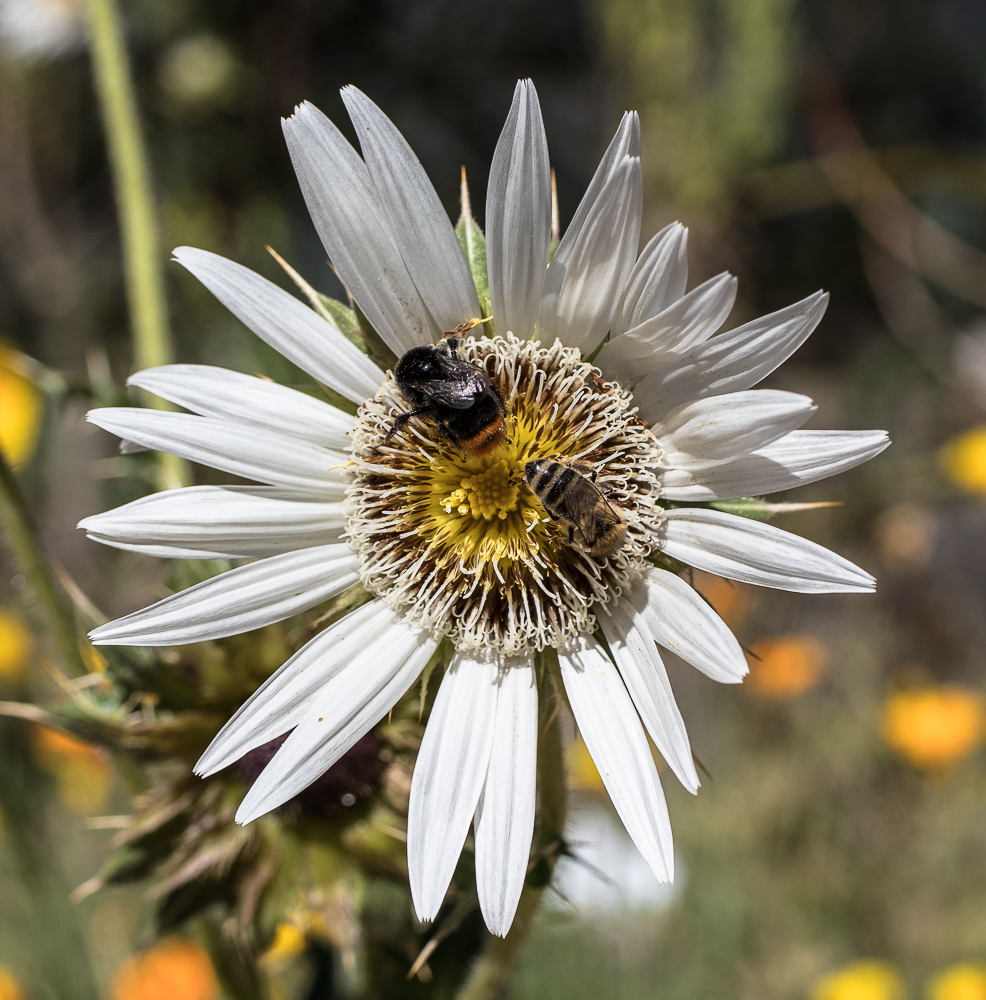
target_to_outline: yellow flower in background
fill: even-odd
[[[0,1000],[26,1000],[26,995],[17,979],[7,967],[0,965]]]
[[[581,738],[571,742],[566,753],[570,788],[591,791],[601,791],[604,787],[601,777],[584,742]]]
[[[930,980],[926,992],[927,1000],[986,1000],[986,966],[972,963],[961,963],[946,968]]]
[[[899,973],[889,963],[878,960],[863,960],[848,965],[827,975],[817,982],[811,994],[811,1000],[903,1000],[906,992],[904,983]]]
[[[940,455],[942,467],[950,480],[957,485],[970,492],[986,496],[986,424],[953,437],[942,447]]]
[[[43,411],[43,397],[30,380],[24,375],[21,353],[0,343],[0,449],[9,464],[16,467],[24,463],[32,454],[36,445]]]
[[[260,958],[262,964],[276,967],[288,962],[302,953],[308,944],[304,931],[293,923],[286,921],[281,921],[276,925],[274,938],[272,942]]]
[[[91,815],[99,812],[108,800],[112,785],[112,776],[104,751],[78,738],[60,731],[37,725],[35,729],[35,748],[40,765],[56,778],[59,798],[65,807],[77,815]]]
[[[780,700],[792,699],[816,686],[823,676],[829,663],[829,651],[823,642],[814,635],[805,633],[784,635],[763,640],[753,645],[751,651],[756,657],[750,657],[751,672],[745,684],[752,690],[765,697]]]
[[[984,733],[984,709],[982,697],[975,692],[956,686],[941,686],[899,691],[889,696],[883,710],[883,736],[889,746],[912,765],[922,768],[934,768],[949,765],[966,756],[981,743]]]
[[[121,965],[114,976],[111,991],[112,1000],[217,1000],[220,994],[219,983],[209,956],[199,943],[183,938],[172,938],[135,954]]]
[[[0,608],[0,680],[14,680],[22,675],[30,659],[34,644],[34,637],[17,613],[9,609]]]

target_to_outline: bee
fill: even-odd
[[[458,350],[461,344],[460,326],[437,345],[412,348],[401,357],[395,369],[395,381],[403,397],[412,407],[411,411],[398,415],[385,440],[402,431],[413,416],[432,417],[443,435],[471,458],[487,454],[504,443],[506,439],[505,419],[507,411],[502,396],[483,368],[458,358]]]
[[[552,459],[541,459],[526,463],[524,473],[525,481],[551,517],[567,525],[569,529],[569,541],[573,542],[576,528],[592,555],[602,558],[610,557],[620,549],[626,540],[627,526],[626,520],[607,500],[595,483],[597,472],[589,466],[578,464],[566,464]]]

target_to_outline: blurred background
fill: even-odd
[[[690,287],[727,268],[741,279],[731,326],[825,288],[833,294],[827,316],[805,347],[766,384],[813,395],[820,407],[809,427],[889,429],[894,447],[858,470],[774,499],[841,501],[843,505],[783,516],[776,523],[834,548],[878,575],[876,597],[811,597],[767,592],[705,576],[696,582],[750,650],[752,673],[742,688],[722,688],[674,663],[671,678],[706,778],[694,799],[664,773],[681,873],[673,890],[658,888],[622,832],[581,744],[571,747],[572,840],[588,865],[564,859],[557,888],[522,955],[514,997],[789,1000],[986,1000],[986,770],[983,754],[986,645],[986,5],[980,0],[309,0],[122,0],[160,217],[162,253],[185,243],[225,254],[291,287],[264,247],[269,243],[322,292],[339,294],[293,177],[278,121],[309,98],[353,138],[337,89],[353,82],[387,111],[418,154],[454,220],[458,216],[459,166],[466,166],[480,223],[487,170],[516,78],[531,75],[539,91],[565,226],[625,108],[641,113],[646,238],[675,218],[690,227]],[[92,402],[125,402],[123,383],[133,369],[114,196],[87,51],[82,0],[0,0],[0,437],[63,578],[111,618],[162,595],[168,566],[86,542],[77,520],[151,491],[151,468],[82,421]],[[67,895],[99,872],[136,786],[121,777],[122,760],[102,747],[20,719],[0,718],[0,999],[103,995],[118,1000],[215,1000],[220,988],[195,926],[175,920],[163,942],[147,951],[147,886],[138,881],[68,904]],[[166,283],[176,358],[293,380],[297,373],[239,324],[186,273],[169,264]],[[0,555],[0,700],[46,703],[60,690],[12,560]],[[331,997],[333,988],[312,972],[300,987],[285,979],[278,996]],[[82,967],[97,990],[79,992]]]

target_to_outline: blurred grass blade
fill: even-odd
[[[173,360],[164,287],[163,260],[158,240],[147,153],[141,133],[129,63],[124,45],[116,0],[88,0],[89,42],[93,70],[101,111],[120,222],[135,366],[138,370],[168,364]],[[159,460],[165,487],[181,486],[188,479],[187,468],[180,459],[162,454]],[[156,408],[173,408],[166,402],[151,396],[148,401]]]

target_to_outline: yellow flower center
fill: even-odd
[[[443,447],[438,461],[420,463],[419,487],[428,514],[421,524],[421,533],[431,540],[433,547],[445,550],[468,571],[481,563],[508,563],[525,558],[549,540],[546,529],[531,533],[548,517],[523,480],[524,464],[529,461],[535,438],[528,423],[516,414],[508,420],[509,440],[493,454],[477,458],[466,458],[450,448]]]
[[[507,402],[506,441],[492,453],[470,458],[442,434],[432,418],[411,421],[399,435],[388,435],[395,418],[407,405],[391,380],[360,410],[352,448],[359,465],[350,492],[349,536],[360,557],[361,580],[365,589],[384,598],[418,624],[449,636],[461,648],[493,647],[508,653],[562,643],[594,627],[592,606],[627,587],[640,570],[662,519],[655,469],[661,454],[653,434],[634,416],[628,392],[606,382],[576,352],[557,343],[550,348],[509,338],[467,340],[462,347],[464,359],[484,366]],[[570,542],[567,524],[552,519],[523,479],[527,462],[547,458],[596,467],[611,503],[623,511],[629,522],[627,542],[609,560],[597,560],[578,540]]]
[[[501,460],[490,468],[483,472],[462,480],[460,488],[452,493],[443,503],[446,513],[452,513],[453,505],[460,515],[471,514],[473,518],[491,521],[496,517],[502,520],[506,519],[509,512],[516,510],[519,487],[505,461]]]

